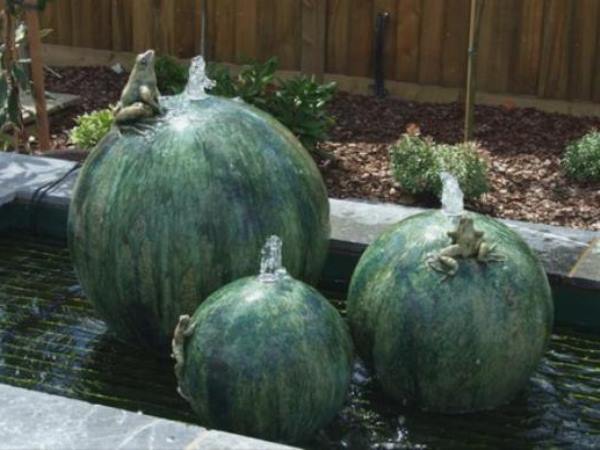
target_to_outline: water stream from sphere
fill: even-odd
[[[460,187],[458,180],[451,174],[445,171],[440,173],[440,177],[443,186],[441,200],[443,214],[452,219],[458,218],[464,214],[464,195]]]
[[[190,66],[188,83],[187,83],[184,94],[185,98],[189,100],[201,100],[208,97],[206,91],[211,89],[216,86],[216,83],[207,76],[206,71],[206,63],[202,55],[193,58]]]
[[[282,264],[282,239],[275,235],[271,235],[267,240],[261,251],[261,255],[260,272],[259,277],[260,281],[269,283],[277,281],[288,273]]]

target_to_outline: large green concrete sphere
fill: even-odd
[[[184,363],[180,377],[180,389],[199,416],[202,425],[270,440],[289,442],[300,442],[310,438],[319,429],[327,424],[343,406],[350,381],[352,364],[352,343],[346,324],[333,306],[314,289],[286,275],[275,282],[263,282],[257,277],[244,278],[222,288],[202,303],[190,321],[196,326],[184,345]]]
[[[83,288],[111,329],[124,339],[136,341],[150,347],[167,347],[179,315],[192,313],[203,299],[228,282],[254,273],[265,240],[275,233],[285,241],[284,263],[292,275],[312,284],[318,280],[327,253],[329,233],[329,209],[326,189],[317,167],[307,152],[293,135],[272,117],[243,103],[215,97],[189,102],[177,98],[162,99],[167,113],[142,133],[111,131],[87,159],[78,178],[70,211],[68,231],[70,247],[77,273]]]
[[[403,220],[373,243],[361,258],[352,279],[348,299],[348,314],[351,330],[360,354],[373,365],[384,390],[394,398],[424,410],[453,413],[490,409],[508,402],[522,389],[539,363],[549,338],[553,321],[553,306],[550,289],[543,267],[525,242],[514,232],[500,222],[478,214],[468,213],[478,231],[484,231],[486,240],[497,245],[495,252],[506,259],[501,262],[479,262],[475,258],[459,259],[458,273],[444,280],[444,276],[426,265],[428,255],[437,253],[451,243],[447,233],[456,227],[441,212],[427,212]]]

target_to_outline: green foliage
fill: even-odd
[[[23,112],[20,100],[20,91],[29,89],[30,82],[24,65],[30,63],[30,59],[21,59],[17,57],[20,47],[27,43],[27,27],[20,21],[25,10],[23,0],[6,0],[4,4],[3,17],[0,23],[0,35],[4,42],[0,46],[0,148],[5,150],[12,144],[16,146],[23,144],[28,149],[27,135],[23,120]],[[37,7],[40,11],[44,9],[49,0],[38,0]],[[50,30],[39,30],[42,38],[49,34]]]
[[[574,180],[586,182],[600,182],[600,131],[595,130],[590,132],[578,140],[569,144],[562,160],[562,166],[568,176]]]
[[[276,58],[272,58],[264,63],[254,63],[243,67],[238,76],[233,76],[227,67],[214,64],[209,65],[208,74],[216,83],[210,94],[232,98],[241,98],[247,103],[264,110],[271,114],[292,131],[309,150],[314,150],[318,142],[326,138],[327,132],[333,123],[333,118],[326,112],[326,105],[332,98],[335,92],[335,85],[331,83],[322,85],[309,78],[301,76],[285,81],[275,78],[275,73],[278,67],[278,62]]]
[[[164,55],[158,57],[155,62],[155,69],[159,91],[164,95],[174,95],[182,93],[188,81],[188,69],[186,65],[182,64],[176,59],[170,56]]]
[[[112,109],[103,109],[79,116],[76,120],[76,126],[70,132],[70,141],[81,148],[87,150],[91,149],[109,132],[114,120],[114,115]]]
[[[334,120],[326,110],[326,105],[333,97],[336,88],[334,83],[320,84],[313,79],[301,76],[285,81],[280,81],[279,89],[272,94],[267,108],[269,112],[288,128],[298,137],[305,147],[311,150],[315,149],[318,143],[326,138],[328,129],[333,125]]]
[[[278,66],[278,62],[276,58],[272,58],[264,63],[253,63],[243,67],[237,77],[233,77],[227,68],[213,64],[209,66],[208,74],[216,83],[215,87],[209,91],[209,94],[232,98],[237,96],[246,102],[264,110],[268,110],[270,99],[271,87],[274,81],[275,73]]]
[[[457,178],[466,198],[476,198],[488,191],[487,166],[485,162],[477,153],[477,144],[472,142],[451,145],[445,144],[435,144],[432,139],[421,137],[418,132],[408,132],[402,136],[398,142],[391,146],[390,151],[393,173],[395,178],[404,190],[413,194],[428,194],[441,195],[442,185],[439,175],[443,170],[451,173]]]

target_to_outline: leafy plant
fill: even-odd
[[[278,89],[270,96],[267,110],[294,133],[308,150],[314,150],[319,142],[326,138],[327,132],[334,122],[333,118],[326,112],[326,105],[334,96],[336,87],[335,83],[319,84],[314,79],[301,76],[285,81],[280,81]]]
[[[268,112],[291,130],[309,150],[316,151],[317,143],[326,137],[327,132],[333,123],[333,118],[326,112],[326,105],[332,98],[335,92],[335,83],[319,84],[313,79],[303,76],[299,76],[286,81],[274,78],[278,65],[277,58],[272,58],[264,63],[254,63],[243,67],[238,76],[233,76],[227,67],[215,64],[209,66],[208,75],[216,82],[216,86],[209,91],[210,94],[233,98],[237,97],[252,105]]]
[[[174,95],[182,93],[188,81],[188,70],[187,66],[181,63],[176,59],[170,56],[162,55],[157,58],[155,62],[155,70],[159,91],[165,95]]]
[[[232,76],[230,70],[224,66],[217,65],[213,64],[209,66],[209,71],[208,75],[216,82],[216,86],[208,92],[215,95],[233,98],[238,97],[242,99],[246,102],[264,110],[268,109],[270,90],[278,66],[278,62],[276,58],[272,58],[264,63],[254,63],[244,66],[236,77]]]
[[[462,143],[453,145],[443,144],[437,144],[430,138],[421,136],[419,132],[413,129],[404,134],[399,141],[390,147],[390,155],[394,177],[404,190],[413,194],[433,194],[437,196],[441,195],[442,185],[439,175],[442,171],[448,171],[456,177],[467,198],[476,198],[488,191],[487,165],[477,152],[477,144],[472,142]]]
[[[568,145],[562,160],[562,166],[567,175],[571,178],[578,181],[600,182],[600,131],[594,130]]]
[[[114,115],[112,109],[108,108],[106,109],[98,110],[91,113],[83,114],[75,119],[76,125],[70,132],[70,141],[81,148],[87,150],[91,149],[109,132],[114,120]]]

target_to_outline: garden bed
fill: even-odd
[[[595,127],[600,128],[600,118],[584,118],[546,113],[530,108],[516,108],[509,103],[503,106],[477,106],[475,119],[476,123],[475,138],[482,143],[482,153],[489,163],[491,191],[469,206],[473,209],[500,217],[596,230],[600,230],[600,184],[580,184],[567,179],[560,169],[560,158],[567,144]],[[378,99],[371,97],[339,93],[329,108],[337,121],[327,141],[321,146],[335,155],[335,161],[318,161],[329,190],[330,196],[338,198],[356,198],[399,203],[430,206],[432,199],[419,199],[402,192],[391,177],[387,147],[400,137],[409,124],[416,124],[424,135],[430,135],[438,142],[456,143],[462,138],[463,107],[458,104],[425,104],[405,101],[395,98]],[[80,105],[54,118],[51,125],[55,149],[62,158],[67,147],[67,132],[73,125],[73,119],[79,114],[101,108],[117,101],[128,74],[117,74],[106,68],[62,68],[56,70],[62,77],[48,75],[48,90],[76,94],[82,97]]]

